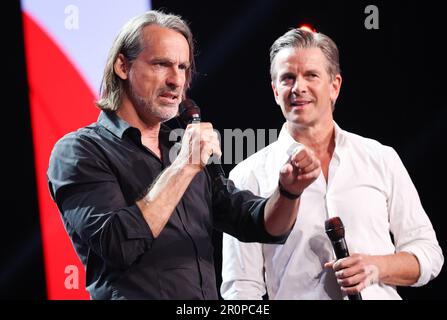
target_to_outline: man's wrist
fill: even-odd
[[[295,200],[299,198],[300,197],[302,193],[296,194],[291,193],[284,189],[279,180],[278,182],[278,188],[280,195],[285,197],[291,200]]]
[[[188,162],[188,159],[184,159],[179,157],[177,157],[174,161],[169,167],[170,168],[177,174],[184,175],[189,175],[194,176],[203,169],[200,167],[202,166],[198,165],[192,164]]]

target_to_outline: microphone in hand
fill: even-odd
[[[191,123],[197,123],[201,122],[201,116],[200,109],[195,102],[191,99],[184,99],[179,106],[179,117],[181,121],[185,126]],[[214,186],[222,190],[221,188],[226,189],[227,183],[224,171],[222,167],[219,163],[211,163],[206,166],[206,169],[212,180]]]
[[[343,223],[339,217],[334,217],[325,221],[325,229],[326,233],[331,241],[335,254],[337,259],[341,259],[349,256],[349,251],[345,239],[345,232]],[[355,294],[349,294],[348,296],[349,300],[363,300],[360,293]]]

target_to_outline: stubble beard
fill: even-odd
[[[171,119],[177,115],[178,111],[178,105],[155,105],[147,99],[139,95],[133,91],[132,87],[130,87],[130,97],[136,107],[136,110],[140,117],[144,119],[149,117],[152,118],[157,118],[161,122],[165,122]]]

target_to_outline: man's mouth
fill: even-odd
[[[292,100],[290,103],[291,106],[294,107],[301,107],[306,105],[312,102],[311,100],[304,100],[298,99],[300,100]]]
[[[159,95],[162,99],[168,103],[177,103],[179,99],[179,95],[175,93],[167,92],[165,92]]]

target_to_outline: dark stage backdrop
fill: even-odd
[[[446,221],[441,191],[445,190],[441,183],[445,180],[443,150],[446,144],[441,138],[441,123],[446,116],[445,87],[445,53],[441,48],[445,30],[443,13],[438,2],[430,1],[415,3],[404,1],[320,1],[255,0],[218,2],[210,1],[152,1],[153,7],[179,14],[189,21],[197,43],[197,72],[189,95],[201,106],[203,118],[212,122],[217,129],[244,129],[280,128],[283,122],[282,114],[274,101],[270,86],[268,50],[273,41],[290,28],[306,22],[335,40],[340,49],[343,84],[335,112],[335,119],[342,128],[377,140],[396,149],[407,168],[419,193],[423,205],[433,224],[444,252],[447,248]],[[7,190],[5,198],[1,237],[0,286],[0,298],[45,299],[46,295],[34,173],[33,156],[20,10],[18,2],[10,1],[5,11],[12,19],[5,34],[6,52],[7,84],[2,108],[6,112],[4,132],[3,158],[5,162],[3,183]],[[408,299],[446,299],[442,290],[447,284],[444,268],[439,277],[425,287],[399,289],[402,296]],[[366,5],[376,5],[379,10],[379,29],[365,29]],[[215,232],[215,256],[219,286],[221,255],[220,234]],[[227,173],[234,165],[224,165]]]

